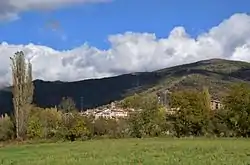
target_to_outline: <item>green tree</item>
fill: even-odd
[[[207,129],[206,131],[209,121],[209,112],[210,114],[207,103],[208,104],[206,100],[203,92],[194,91],[188,90],[183,90],[185,91],[181,91],[173,93],[171,97],[171,107],[176,109],[175,113],[174,124],[175,130],[178,137],[181,136],[186,136],[193,135],[197,136],[206,134]]]
[[[121,107],[126,108],[133,108],[137,109],[141,108],[141,102],[143,98],[144,97],[138,94],[134,94],[134,95],[127,97],[121,102]]]
[[[30,62],[26,63],[24,55],[25,54],[21,51],[15,53],[14,57],[11,57],[12,65],[12,73],[13,89],[12,94],[13,92],[13,100],[15,119],[16,133],[16,137],[19,138],[24,136],[26,132],[27,122],[29,111],[28,113],[29,106],[32,102],[33,94],[34,86],[33,88],[32,75],[32,66]]]
[[[249,137],[250,133],[250,84],[240,83],[232,85],[228,94],[224,99],[223,102],[224,108],[227,113],[227,123],[230,129],[231,129],[235,132],[237,136],[240,136]]]
[[[211,96],[209,92],[209,89],[207,87],[203,87],[202,96],[202,97],[204,100],[203,99],[204,103],[204,107],[206,111],[211,112]]]
[[[156,136],[160,135],[163,130],[163,126],[165,122],[166,118],[165,117],[165,112],[164,108],[160,106],[156,97],[152,96],[147,96],[145,97],[137,95],[136,97],[133,97],[129,103],[130,107],[136,108],[135,109],[135,111],[131,112],[129,116],[129,122],[131,135],[139,138],[145,136]]]
[[[63,97],[61,102],[60,103],[58,107],[60,111],[61,110],[65,113],[69,113],[75,111],[76,111],[76,107],[75,103],[73,99],[69,97]]]
[[[141,138],[144,134],[143,126],[143,122],[141,116],[141,112],[137,110],[138,111],[132,112],[130,113],[129,118],[129,126],[130,134],[132,137]]]

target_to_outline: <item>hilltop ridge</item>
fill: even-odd
[[[73,98],[78,109],[83,109],[92,108],[110,103],[110,102],[120,100],[132,94],[142,92],[146,94],[154,94],[168,90],[172,91],[186,89],[199,89],[205,86],[209,87],[211,94],[215,97],[222,97],[227,91],[230,84],[237,82],[245,82],[250,83],[250,63],[239,61],[233,61],[221,59],[209,59],[188,64],[180,65],[151,72],[139,72],[97,79],[91,79],[71,82],[34,80],[35,87],[34,98],[34,104],[35,104],[41,107],[53,107],[59,104],[62,98],[66,96]],[[0,90],[0,113],[7,113],[11,112],[12,106],[11,92],[10,87]],[[81,100],[83,100],[83,107],[81,107]]]

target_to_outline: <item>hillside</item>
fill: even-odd
[[[155,94],[159,92],[163,92],[167,89],[171,91],[192,88],[200,89],[204,86],[208,86],[214,97],[221,97],[226,93],[228,85],[229,85],[235,82],[250,82],[250,63],[237,61],[231,61],[219,59],[213,59],[211,60],[201,61],[194,63],[172,67],[152,72],[127,74],[114,77],[79,81],[75,82],[62,82],[58,81],[54,82],[50,82],[39,80],[34,80],[35,88],[34,103],[41,107],[51,107],[59,104],[63,96],[67,96],[72,97],[76,103],[77,108],[80,109],[92,108],[98,106],[110,103],[112,101],[119,100],[136,92],[143,92],[146,94]],[[5,88],[0,91],[0,113],[10,112],[12,108],[12,97],[10,88]],[[81,108],[81,99],[83,104]]]
[[[229,85],[239,82],[245,82],[250,83],[250,63],[238,61],[232,61],[220,59],[214,59],[210,60],[200,61],[198,62],[164,69],[154,72],[162,77],[163,77],[158,84],[144,92],[149,93],[163,92],[167,89],[171,91],[187,89],[202,89],[203,85],[209,87],[210,92],[214,98],[218,98],[223,97],[226,93],[228,89]]]

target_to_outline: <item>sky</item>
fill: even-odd
[[[11,84],[10,58],[17,51],[23,51],[26,57],[33,65],[33,73],[34,79],[41,79],[49,81],[59,80],[64,81],[72,81],[113,76],[132,72],[151,71],[206,59],[217,58],[246,61],[250,63],[250,1],[246,0],[188,0],[75,0],[0,0],[0,84]]]

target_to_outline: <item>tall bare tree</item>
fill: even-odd
[[[28,106],[32,103],[34,86],[33,87],[32,76],[32,66],[30,62],[27,63],[25,60],[24,53],[21,51],[15,53],[14,57],[10,58],[12,62],[12,73],[13,89],[12,94],[13,92],[13,102],[16,126],[16,134],[17,138],[19,138],[25,135],[26,127],[26,123],[28,115],[28,111],[27,110]]]

